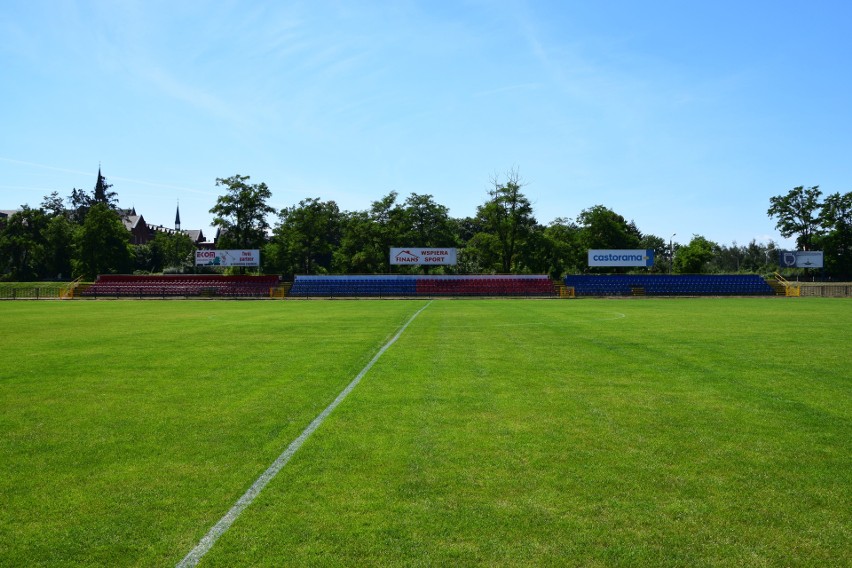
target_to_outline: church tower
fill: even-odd
[[[181,231],[181,226],[179,210],[179,199],[178,201],[175,222],[175,229],[176,233]]]

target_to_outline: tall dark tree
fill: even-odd
[[[579,244],[580,228],[571,218],[557,218],[544,229],[545,236],[550,243],[551,254],[548,272],[554,277],[560,277],[570,272],[580,271],[584,268],[586,259],[582,252]]]
[[[64,201],[57,191],[53,191],[50,195],[44,197],[40,208],[50,217],[54,217],[66,214],[64,205]]]
[[[822,194],[818,186],[807,187],[799,186],[789,191],[786,195],[770,197],[770,206],[767,212],[769,217],[777,219],[776,227],[784,238],[796,236],[797,246],[803,250],[812,250],[814,236],[818,234],[821,222],[820,217],[821,207],[819,199]]]
[[[297,206],[283,209],[280,213],[280,222],[274,231],[273,242],[276,248],[269,250],[277,256],[279,264],[287,274],[301,273],[306,274],[313,274],[319,271],[326,272],[330,269],[334,252],[340,244],[342,217],[337,204],[333,201],[324,202],[317,198],[302,199]]]
[[[194,263],[194,252],[196,248],[189,236],[184,233],[178,232],[171,233],[161,232],[157,232],[152,240],[148,244],[151,250],[151,256],[157,266],[151,270],[159,272],[166,268],[182,269]]]
[[[101,203],[106,205],[112,209],[116,209],[117,205],[117,196],[116,192],[110,191],[112,184],[107,183],[106,179],[102,174],[99,166],[97,181],[93,192],[92,201],[93,204]]]
[[[340,245],[334,255],[334,268],[339,271],[353,273],[385,273],[390,271],[389,252],[391,247],[411,244],[405,242],[405,211],[397,201],[398,192],[392,191],[373,203],[368,211],[346,213],[342,219],[342,231]]]
[[[495,242],[499,250],[499,270],[504,273],[517,272],[516,255],[536,224],[531,204],[521,190],[523,185],[517,171],[509,171],[505,183],[501,183],[495,177],[492,181],[494,189],[489,192],[489,200],[477,208],[477,217],[485,234],[491,235],[493,239],[479,238],[479,243],[483,252],[493,252]]]
[[[82,226],[75,233],[75,253],[74,272],[87,278],[95,278],[98,274],[127,272],[131,266],[132,252],[129,245],[130,234],[115,211],[111,210],[106,203],[96,203],[90,209]]]
[[[48,255],[45,231],[48,222],[48,218],[41,209],[32,209],[24,204],[20,211],[11,216],[0,234],[0,272],[7,274],[7,279],[21,281],[29,281],[36,280],[44,276],[46,260]]]
[[[388,254],[383,251],[378,243],[376,227],[367,211],[357,211],[355,212],[342,212],[340,218],[340,243],[333,253],[333,270],[337,272],[366,274],[385,272]]]
[[[68,198],[68,202],[70,206],[69,212],[72,221],[78,224],[82,224],[83,223],[88,212],[93,203],[91,196],[84,190],[73,188],[71,194]]]
[[[46,246],[45,263],[45,277],[54,278],[69,278],[72,273],[72,261],[74,254],[73,244],[75,231],[78,227],[71,222],[65,215],[54,215],[48,219],[44,232]]]
[[[635,249],[639,247],[642,236],[632,221],[628,222],[624,217],[601,205],[596,205],[581,212],[577,219],[580,228],[579,245],[585,249]]]
[[[709,271],[710,263],[718,253],[719,247],[716,243],[711,241],[700,235],[693,235],[692,240],[688,244],[678,248],[674,258],[674,271],[680,273],[704,273]]]
[[[777,270],[777,257],[776,245],[771,241],[766,244],[762,244],[753,239],[748,245],[739,245],[734,241],[731,246],[720,245],[710,263],[710,271],[720,273],[742,272],[753,273],[770,273]]]
[[[435,202],[432,195],[423,195],[412,193],[405,201],[403,205],[403,216],[404,230],[403,237],[407,242],[399,244],[426,247],[448,247],[455,245],[455,240],[452,225],[450,221],[448,208]]]
[[[216,178],[216,186],[225,188],[226,193],[218,198],[216,204],[209,212],[215,215],[212,224],[221,230],[220,246],[227,248],[259,249],[267,241],[267,233],[270,227],[266,218],[277,211],[266,203],[271,197],[271,192],[265,183],[248,184],[250,177],[237,174],[229,178]]]
[[[825,255],[825,268],[836,277],[852,278],[852,191],[845,194],[835,193],[826,197],[822,205],[820,217],[825,234],[817,240]]]
[[[516,265],[516,272],[536,274],[547,273],[559,277],[558,271],[553,263],[557,251],[556,244],[547,235],[545,226],[537,223],[531,226],[519,248]]]
[[[661,237],[650,234],[643,234],[639,240],[638,248],[647,250],[649,249],[654,251],[654,266],[650,271],[669,272],[671,267],[668,266],[669,244]]]
[[[369,217],[376,231],[374,237],[376,246],[383,258],[383,263],[385,267],[389,266],[389,249],[393,246],[402,246],[407,244],[403,242],[405,230],[405,213],[403,208],[397,201],[398,195],[397,191],[392,191],[370,205]]]

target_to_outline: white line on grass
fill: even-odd
[[[426,309],[432,302],[431,301],[416,312],[410,318],[398,331],[376,354],[370,361],[324,411],[319,414],[252,485],[232,507],[210,530],[176,567],[185,568],[196,566],[201,559],[212,547],[221,535],[227,531],[243,510],[250,505],[261,491],[287,463],[306,440],[322,423],[326,418],[349,394],[389,347],[395,343],[406,329],[422,311]]]

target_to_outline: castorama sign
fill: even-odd
[[[405,247],[403,248],[390,248],[390,265],[457,265],[457,248],[425,248]]]
[[[588,265],[591,267],[651,267],[654,263],[654,252],[651,248],[646,250],[588,250]]]

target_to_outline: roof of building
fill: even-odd
[[[131,231],[141,224],[143,226],[147,225],[142,215],[122,215],[122,221],[127,229]]]

